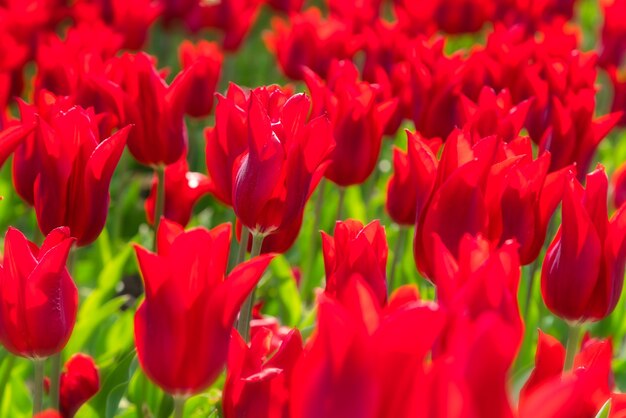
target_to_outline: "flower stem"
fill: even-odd
[[[246,256],[249,238],[250,233],[248,228],[244,226],[242,229],[241,238],[239,245],[237,257],[235,267],[240,264],[244,261]]]
[[[239,333],[246,342],[249,342],[250,338],[250,324],[251,314],[255,296],[256,286],[255,286],[246,299],[241,308],[237,329]],[[259,255],[261,251],[262,245],[264,238],[264,234],[252,233],[253,237],[251,253],[251,259]]]
[[[33,416],[42,411],[43,407],[43,400],[44,378],[44,365],[45,359],[34,359],[34,383],[33,406]]]
[[[301,293],[303,297],[307,302],[312,289],[313,284],[312,283],[316,257],[319,249],[319,229],[323,230],[321,215],[324,201],[324,194],[326,181],[323,177],[318,186],[317,195],[315,202],[312,228],[308,255],[303,261],[303,272],[302,281],[300,287]]]
[[[54,409],[58,409],[59,405],[59,389],[60,383],[61,361],[61,353],[57,353],[50,357],[50,389],[51,407]]]
[[[15,364],[16,357],[10,354],[7,357],[6,361],[2,363],[3,367],[1,371],[0,378],[0,410],[2,409],[3,399],[6,387],[12,371]]]
[[[165,166],[161,164],[156,166],[155,167],[155,173],[157,176],[157,192],[155,205],[154,222],[154,243],[153,248],[156,253],[157,249],[157,233],[161,218],[164,214],[165,202]]]
[[[394,248],[393,257],[390,271],[389,284],[389,294],[395,287],[395,278],[398,265],[402,259],[404,255],[405,251],[405,245],[409,231],[409,228],[401,225],[398,234],[396,238],[396,242]]]
[[[575,356],[578,350],[581,334],[582,329],[582,325],[577,323],[568,323],[568,333],[566,349],[566,354],[564,366],[564,371],[568,371],[572,370],[574,363]]]
[[[527,292],[525,301],[523,314],[525,323],[528,317],[531,305],[533,289],[534,285],[534,278],[538,265],[538,261],[536,258],[531,264],[527,266],[528,277],[527,286]]]
[[[174,395],[174,405],[173,418],[183,418],[184,416],[185,402],[186,404],[187,397],[183,395]]]
[[[336,220],[342,220],[343,218],[343,213],[344,209],[345,199],[346,188],[340,185],[339,190],[339,198],[338,203]]]

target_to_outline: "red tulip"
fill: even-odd
[[[182,227],[164,219],[160,222],[158,232],[157,254],[152,253],[139,246],[135,247],[140,269],[145,283],[146,297],[135,314],[135,340],[139,362],[148,377],[167,392],[176,395],[195,394],[209,386],[219,375],[226,361],[232,325],[243,301],[259,280],[272,256],[262,256],[240,265],[226,278],[230,240],[230,225],[222,225],[210,231],[200,228],[184,232]]]
[[[274,353],[270,344],[272,339],[272,332],[266,328],[262,328],[253,336],[249,347],[238,334],[233,331],[228,362],[228,371],[224,387],[223,404],[225,418],[247,417],[252,418],[289,418],[289,388],[291,383],[293,367],[302,354],[302,340],[298,330],[291,331],[282,341],[278,349]]]
[[[28,241],[20,231],[10,227],[5,236],[5,248],[3,265],[0,270],[0,342],[7,350],[16,355],[33,358],[44,358],[60,352],[65,346],[70,337],[75,323],[78,303],[78,294],[77,289],[66,268],[67,258],[74,239],[70,238],[68,228],[58,228],[51,231],[40,248]]]
[[[604,0],[600,2],[602,9],[603,22],[601,36],[601,44],[599,58],[599,64],[605,67],[613,66],[618,67],[622,65],[625,56],[626,40],[626,29],[623,24],[623,19],[626,14],[626,1],[622,0]]]
[[[302,215],[292,223],[283,227],[279,230],[264,238],[261,248],[261,254],[278,253],[286,253],[294,244],[300,232],[302,224]],[[237,219],[236,226],[236,233],[237,239],[240,243],[243,227],[241,222]],[[251,252],[253,238],[250,232],[248,242],[248,252]]]
[[[54,410],[49,409],[49,410],[44,411],[39,413],[34,416],[34,418],[64,418],[60,413]]]
[[[453,34],[479,31],[483,25],[493,17],[496,7],[496,3],[484,0],[448,0],[426,1],[394,0],[394,10],[401,24],[405,25],[413,30],[418,29],[429,32],[439,29],[444,32]]]
[[[179,48],[179,57],[182,68],[186,69],[197,63],[193,69],[194,74],[191,89],[194,94],[189,94],[186,109],[187,114],[194,117],[203,117],[210,114],[213,106],[213,98],[221,72],[223,56],[217,44],[205,41],[200,41],[195,45],[188,41],[183,41]]]
[[[61,373],[60,380],[60,410],[63,418],[72,418],[80,408],[84,404],[98,392],[100,388],[100,382],[99,373],[94,361],[91,357],[83,354],[75,354],[65,363],[65,371]]]
[[[319,182],[328,164],[328,156],[333,144],[328,121],[324,115],[305,122],[310,106],[308,97],[303,94],[298,94],[288,98],[279,90],[260,88],[250,92],[245,114],[247,129],[247,149],[237,159],[231,171],[226,170],[221,177],[233,175],[232,190],[233,208],[239,220],[253,232],[268,235],[294,224],[302,215],[306,202]]]
[[[304,0],[266,0],[266,3],[275,10],[278,11],[283,12],[287,14],[296,13],[300,12],[305,2]]]
[[[329,72],[327,84],[310,71],[306,71],[306,81],[312,96],[314,115],[328,114],[332,125],[336,146],[331,156],[331,162],[325,175],[328,179],[341,186],[348,186],[364,182],[374,170],[379,157],[384,129],[393,113],[397,104],[397,100],[392,100],[381,103],[376,103],[377,87],[359,80],[358,71],[355,65],[348,61],[334,62]]]
[[[212,182],[207,176],[199,173],[189,171],[186,155],[183,155],[179,161],[166,167],[165,172],[165,201],[163,217],[182,225],[188,224],[192,214],[193,208],[197,201],[212,190]],[[156,174],[153,179],[152,187],[150,193],[144,204],[147,219],[150,224],[154,224],[154,218],[155,206],[158,183],[158,179]]]
[[[322,241],[326,279],[326,285],[325,294],[340,298],[351,278],[358,276],[370,286],[377,301],[383,307],[387,301],[386,267],[388,251],[384,228],[380,225],[380,221],[374,221],[364,227],[359,221],[349,220],[343,222],[338,221],[335,226],[334,237],[322,232]]]
[[[89,244],[97,238],[104,227],[108,210],[109,198],[109,185],[115,168],[123,151],[130,126],[124,128],[100,143],[96,117],[92,110],[85,110],[79,107],[73,107],[66,112],[61,112],[52,117],[49,124],[41,120],[39,127],[41,138],[40,166],[34,186],[34,205],[40,229],[47,234],[56,227],[64,225],[69,227],[72,235],[77,238],[77,245],[82,246]]]
[[[612,182],[614,186],[613,195],[614,204],[615,208],[621,207],[626,201],[626,161],[614,173],[612,178]]]
[[[113,62],[110,72],[111,79],[119,84],[128,96],[126,114],[126,122],[136,124],[128,138],[128,148],[132,155],[141,163],[147,165],[169,165],[179,160],[184,153],[187,145],[186,133],[183,118],[187,101],[191,90],[194,72],[192,67],[182,71],[169,87],[153,65],[153,59],[148,55],[142,52],[134,55],[125,54]]]
[[[413,134],[407,131],[407,149],[406,153],[394,147],[393,158],[394,171],[389,181],[387,191],[386,209],[393,221],[401,225],[413,225],[429,199],[436,179],[438,162],[436,155],[442,142],[438,137],[428,141],[417,133]]]
[[[622,115],[618,123],[622,127],[626,125],[626,79],[625,75],[621,70],[611,67],[605,71],[607,71],[611,81],[613,89],[613,96],[611,108],[611,112],[620,112]]]
[[[279,19],[272,20],[272,33],[266,36],[265,41],[267,47],[276,57],[282,72],[289,78],[295,80],[302,80],[305,76],[303,71],[305,67],[310,69],[322,78],[326,77],[333,60],[350,59],[358,49],[359,41],[354,38],[348,26],[343,22],[331,16],[327,19],[323,18],[319,9],[312,7],[301,13],[293,15],[286,21]]]
[[[353,2],[347,2],[339,0],[328,0],[328,4],[330,15],[336,17],[350,26],[355,33],[358,33],[368,26],[375,23],[379,18],[380,11],[382,0],[361,0]]]
[[[542,294],[547,307],[557,316],[573,321],[589,320],[594,321],[604,318],[613,311],[621,294],[626,260],[626,205],[616,212],[610,221],[607,218],[607,196],[608,180],[603,167],[599,167],[588,175],[586,190],[573,178],[568,181],[562,205],[562,226],[547,251],[542,270]]]
[[[21,124],[13,123],[0,132],[0,168],[13,152],[25,142],[27,137],[35,129],[37,122],[36,118],[33,120],[23,121]]]

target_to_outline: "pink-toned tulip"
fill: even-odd
[[[220,76],[223,58],[223,55],[217,44],[205,41],[200,41],[195,45],[188,41],[183,41],[179,48],[179,58],[182,68],[186,69],[194,65],[193,72],[194,72],[191,90],[194,94],[189,94],[186,109],[186,113],[194,117],[203,117],[208,115],[212,112],[214,94]]]
[[[40,248],[30,241],[17,229],[10,227],[5,236],[3,265],[0,269],[0,343],[13,354],[34,359],[45,358],[61,351],[69,339],[75,324],[78,302],[78,291],[68,272],[66,265],[70,249],[75,240],[70,237],[68,228],[56,228],[49,233]]]
[[[542,270],[542,295],[547,307],[556,315],[569,321],[596,321],[604,318],[612,312],[618,301],[622,290],[626,257],[626,205],[617,211],[609,221],[607,214],[607,197],[608,179],[602,166],[598,166],[593,172],[587,175],[586,190],[572,177],[567,183],[562,206],[562,226],[547,251]]]
[[[241,305],[248,294],[260,279],[271,258],[267,255],[255,258],[238,266],[226,277],[231,234],[230,225],[218,226],[210,231],[200,227],[185,232],[179,225],[163,219],[159,224],[156,255],[139,246],[135,248],[146,291],[146,298],[135,314],[135,341],[139,362],[148,377],[168,393],[175,395],[189,395],[197,393],[207,387],[218,377],[226,362],[232,326]]]

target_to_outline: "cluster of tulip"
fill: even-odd
[[[305,9],[299,0],[191,0],[0,0],[0,158],[3,204],[24,207],[8,219],[0,275],[0,391],[0,416],[83,417],[222,416],[226,418],[557,417],[626,417],[626,388],[614,371],[621,333],[601,332],[593,325],[612,315],[620,303],[626,263],[626,159],[614,135],[626,122],[626,0],[606,0],[601,7],[604,19],[597,52],[582,52],[582,32],[575,22],[577,0],[393,0],[331,0]],[[130,237],[113,236],[110,195],[119,176],[116,192],[147,179],[141,204],[150,230],[135,227]],[[264,42],[276,72],[261,86],[241,87],[227,70],[240,55],[262,53],[245,47]],[[381,221],[353,213],[350,207],[354,189],[380,195],[379,217],[389,221],[395,242],[389,267],[387,233]],[[179,42],[173,73],[159,68],[151,51],[170,60],[170,39],[195,38]],[[614,141],[611,182],[603,164],[593,167],[600,146]],[[610,113],[603,114],[596,84],[599,74],[613,93]],[[410,234],[414,234],[412,271],[400,270]],[[144,284],[134,301],[128,288],[138,272]],[[334,232],[324,232],[324,213],[333,206]],[[253,30],[274,14],[261,42]],[[451,43],[473,40],[472,48],[450,52]],[[198,205],[210,195],[209,216],[199,216]],[[297,306],[288,312],[274,300],[287,297]],[[299,267],[283,267],[292,252]],[[128,322],[132,335],[127,346],[123,326]],[[16,387],[33,394],[24,401]],[[218,224],[220,210],[231,223]],[[269,84],[287,77],[293,84]],[[200,140],[206,153],[196,158]],[[367,197],[364,210],[377,203]],[[126,257],[133,247],[136,263]]]

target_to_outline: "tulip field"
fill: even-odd
[[[626,418],[626,295],[622,295],[626,260],[626,0],[0,0],[0,418],[466,418]]]

